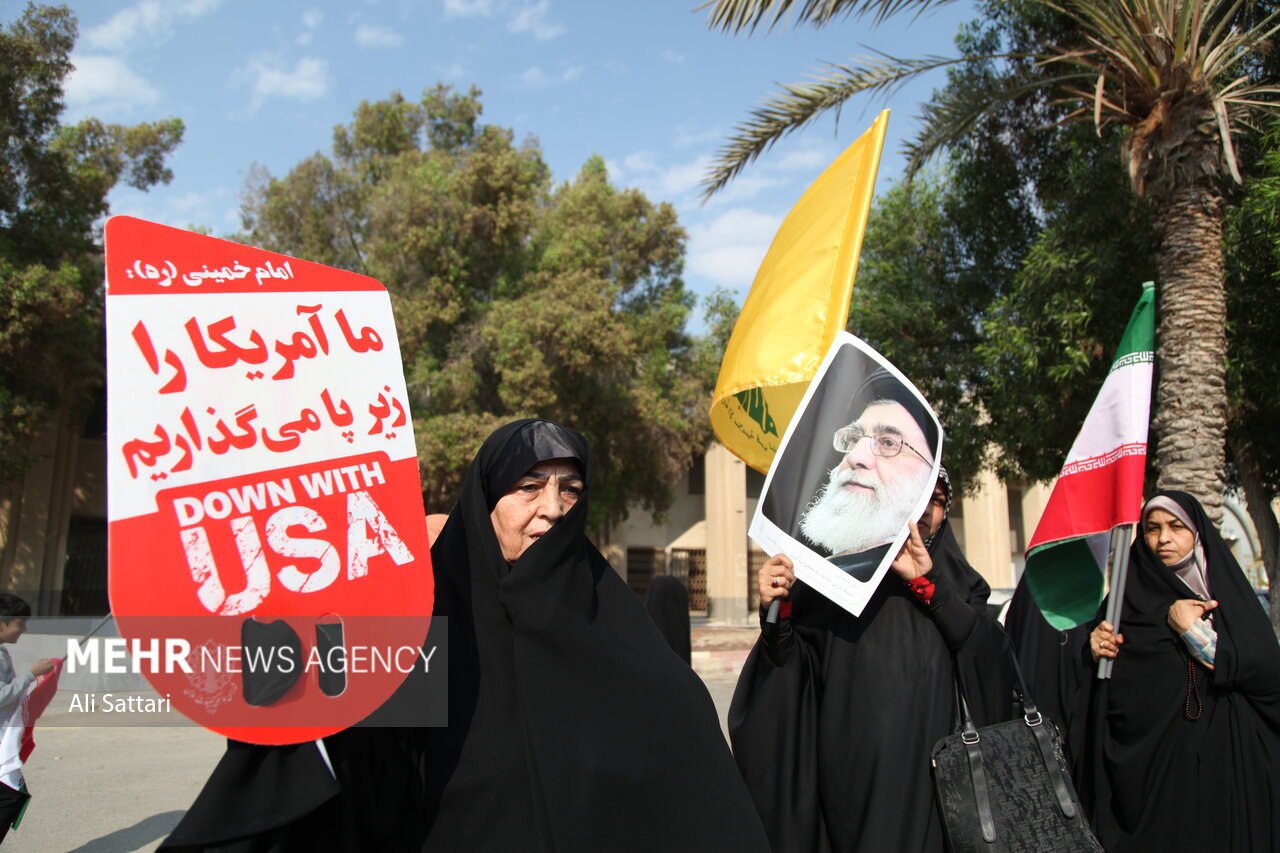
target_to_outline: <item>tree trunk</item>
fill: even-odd
[[[1248,511],[1257,533],[1270,591],[1270,615],[1274,633],[1280,638],[1280,587],[1277,583],[1277,566],[1280,555],[1280,525],[1271,506],[1272,496],[1266,488],[1251,444],[1248,439],[1238,439],[1232,442],[1232,453],[1245,494]]]
[[[1215,526],[1221,525],[1225,459],[1226,361],[1224,270],[1222,243],[1223,200],[1214,177],[1203,176],[1152,198],[1159,246],[1157,266],[1160,275],[1157,408],[1153,424],[1157,437],[1156,454],[1160,489],[1183,489],[1199,499]]]

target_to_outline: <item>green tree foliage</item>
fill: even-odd
[[[1280,91],[1270,57],[1280,15],[1273,1],[1248,3],[1217,0],[1117,3],[1106,0],[990,0],[979,7],[985,21],[997,24],[996,38],[957,57],[900,58],[877,53],[819,69],[805,82],[784,86],[752,112],[725,143],[703,186],[714,193],[777,141],[861,93],[888,94],[910,79],[941,69],[955,70],[971,84],[946,87],[924,107],[921,128],[907,148],[909,174],[935,153],[962,149],[1010,104],[1047,119],[1048,138],[1058,143],[1063,125],[1080,124],[1113,141],[1132,193],[1150,208],[1149,227],[1155,242],[1159,316],[1157,398],[1153,419],[1159,480],[1162,486],[1187,489],[1203,503],[1211,520],[1221,518],[1227,420],[1226,313],[1222,235],[1228,178],[1243,182],[1237,149],[1259,122],[1280,112]],[[710,26],[734,33],[789,23],[822,27],[851,18],[882,19],[942,4],[942,0],[710,0]],[[1026,329],[1036,315],[1009,311],[1004,338],[1015,346],[1007,360],[1014,369],[1040,357],[1038,338],[1047,333],[1050,359],[1070,374],[1083,368],[1080,344],[1095,335],[1087,326],[1083,294],[1046,307],[1068,322],[1061,328]],[[1027,265],[1051,275],[1070,270],[1069,243],[1048,241]],[[998,428],[1002,413],[987,411]],[[1046,212],[1046,233],[1054,230]]]
[[[109,124],[90,118],[73,125],[63,125],[63,83],[71,68],[69,57],[77,36],[76,20],[68,8],[29,5],[17,20],[0,30],[0,278],[0,483],[24,472],[29,441],[35,431],[50,424],[57,414],[78,410],[102,375],[100,219],[108,213],[107,195],[119,182],[143,190],[171,179],[165,160],[181,140],[184,125],[178,119],[128,126]]]
[[[1280,584],[1280,528],[1270,504],[1280,493],[1280,403],[1275,391],[1280,382],[1275,366],[1276,341],[1280,339],[1280,124],[1274,125],[1252,152],[1250,181],[1227,215],[1228,353],[1228,386],[1230,393],[1228,442],[1236,478],[1243,490],[1257,532],[1272,593],[1272,621],[1280,635]]]
[[[1155,277],[1154,242],[1145,205],[1128,190],[1127,179],[1115,155],[1119,134],[1075,125],[1051,127],[1061,111],[1041,93],[1029,92],[987,113],[951,150],[945,170],[894,188],[878,203],[868,228],[849,323],[918,381],[948,427],[948,461],[965,480],[988,464],[1004,478],[1042,480],[1054,477],[1106,373],[1142,281]],[[958,42],[964,55],[978,57],[1023,37],[1022,29],[1048,24],[998,9],[963,32]],[[951,70],[941,101],[956,91],[989,85],[995,67],[976,61]]]
[[[952,221],[956,199],[945,178],[924,176],[909,184],[898,184],[876,203],[864,240],[850,311],[850,330],[873,345],[918,385],[937,411],[946,431],[944,463],[955,476],[970,477],[981,467],[985,452],[985,436],[979,425],[980,411],[972,392],[981,383],[981,363],[976,346],[980,342],[979,315],[972,307],[990,302],[990,279],[965,268],[957,243],[959,233]]]
[[[243,207],[245,242],[372,275],[392,293],[430,512],[448,511],[467,465],[483,438],[501,423],[520,416],[546,416],[584,431],[593,447],[593,524],[608,524],[625,516],[629,504],[661,513],[672,501],[671,487],[708,438],[705,410],[715,375],[707,345],[684,330],[694,302],[682,280],[685,235],[670,204],[654,204],[638,191],[611,186],[602,159],[591,158],[573,179],[554,187],[536,141],[516,143],[510,130],[481,122],[480,92],[437,86],[412,103],[397,93],[382,101],[361,103],[351,123],[335,128],[332,153],[311,155],[280,179],[256,172]]]

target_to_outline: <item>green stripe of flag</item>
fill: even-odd
[[[1127,356],[1140,353],[1153,353],[1155,340],[1154,303],[1154,282],[1144,282],[1142,294],[1129,320],[1118,347],[1114,362],[1119,362]]]
[[[1093,618],[1103,598],[1105,569],[1098,562],[1089,545],[1089,536],[1048,544],[1037,549],[1027,562],[1035,562],[1034,571],[1025,572],[1025,580],[1034,598],[1040,605],[1046,621],[1056,629],[1068,630]],[[1047,609],[1043,603],[1052,603]],[[1109,532],[1100,535],[1104,537],[1109,536]]]

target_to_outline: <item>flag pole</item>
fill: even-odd
[[[1113,627],[1116,633],[1120,633],[1120,619],[1127,576],[1133,525],[1123,524],[1113,528],[1110,544],[1108,582],[1108,603],[1105,618]],[[1115,658],[1101,657],[1098,663],[1097,679],[1111,679]]]
[[[99,620],[86,635],[82,636],[76,643],[83,649],[84,644],[100,630],[112,617],[112,614],[109,610],[108,613]]]

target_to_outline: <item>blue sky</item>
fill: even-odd
[[[253,163],[279,176],[313,152],[329,150],[333,125],[349,121],[359,101],[380,99],[397,89],[412,98],[438,81],[483,89],[484,119],[538,139],[556,180],[568,180],[593,153],[606,158],[613,181],[674,204],[690,236],[685,279],[699,295],[721,285],[743,297],[780,221],[805,188],[871,121],[881,105],[893,110],[879,184],[881,193],[901,172],[900,142],[913,131],[920,101],[944,81],[938,75],[899,90],[888,102],[859,101],[845,111],[841,123],[825,120],[778,144],[710,203],[699,204],[697,186],[722,139],[777,83],[798,81],[822,61],[847,61],[866,46],[900,56],[953,53],[952,39],[960,23],[973,17],[972,2],[964,0],[913,21],[908,16],[875,29],[863,21],[845,21],[822,30],[786,28],[750,37],[710,32],[696,0],[353,0],[344,3],[229,0],[88,0],[69,4],[79,17],[80,37],[67,90],[68,119],[90,115],[124,124],[176,115],[186,122],[185,140],[171,161],[175,180],[146,194],[121,189],[112,196],[112,210],[179,226],[202,225],[223,236],[238,229],[239,192]]]

